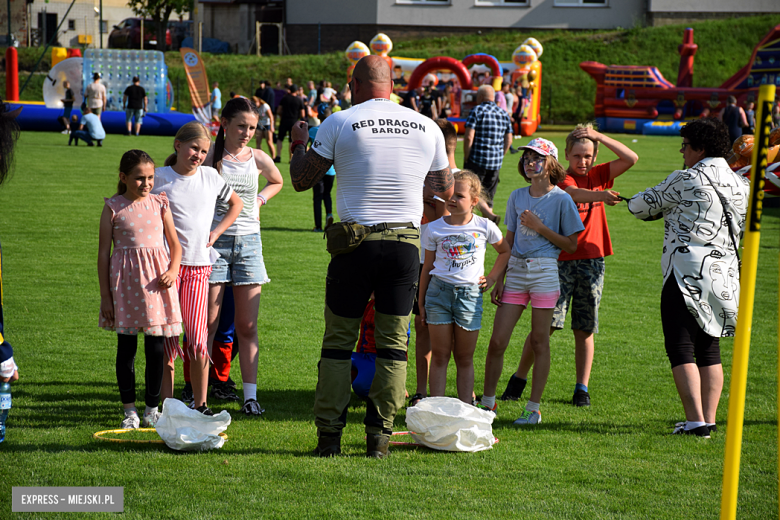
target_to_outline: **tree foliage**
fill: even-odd
[[[192,4],[192,0],[128,0],[128,5],[137,16],[147,19],[152,19],[155,23],[157,35],[157,50],[163,51],[167,50],[166,34],[169,18],[173,12],[180,16],[187,12],[189,12]]]

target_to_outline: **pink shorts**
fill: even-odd
[[[559,285],[557,259],[553,258],[541,258],[523,259],[512,256],[510,259],[507,270],[503,294],[501,299],[502,303],[527,306],[529,300],[534,308],[555,308],[560,294]]]
[[[552,309],[556,307],[560,292],[542,293],[516,292],[504,290],[501,299],[501,303],[526,306],[530,300],[533,308],[544,309]]]

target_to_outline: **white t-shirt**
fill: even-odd
[[[333,161],[337,177],[337,211],[343,221],[371,225],[384,222],[420,222],[423,208],[422,195],[424,181],[429,171],[443,170],[449,165],[442,133],[433,120],[389,100],[377,98],[367,101],[331,115],[320,126],[312,148],[319,154]]]
[[[446,223],[444,217],[429,223],[422,237],[422,245],[424,250],[436,252],[434,267],[430,274],[456,286],[475,285],[479,282],[479,278],[484,275],[484,263],[487,244],[495,244],[503,238],[500,230],[492,221],[474,214],[471,222],[462,226],[453,226]]]
[[[263,103],[260,109],[260,117],[258,123],[259,127],[266,127],[270,126],[271,108],[267,103]]]
[[[178,174],[169,166],[155,169],[155,183],[152,193],[157,194],[164,191],[168,196],[172,216],[183,251],[181,264],[192,266],[212,265],[207,246],[214,210],[217,200],[227,203],[233,191],[214,168],[201,166],[193,176],[183,176]]]

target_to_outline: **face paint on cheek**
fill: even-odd
[[[534,168],[533,172],[534,171],[537,174],[541,174],[543,170],[544,164],[544,163],[540,161],[533,164]]]

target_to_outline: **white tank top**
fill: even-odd
[[[243,202],[243,208],[235,222],[224,232],[225,235],[238,236],[260,233],[259,215],[257,204],[258,182],[259,171],[256,166],[253,150],[249,148],[252,152],[247,160],[240,162],[233,162],[229,156],[224,157],[222,161],[221,174],[226,183],[239,195]],[[218,200],[216,205],[212,230],[217,226],[229,209],[228,205]],[[246,151],[241,153],[246,155]]]

